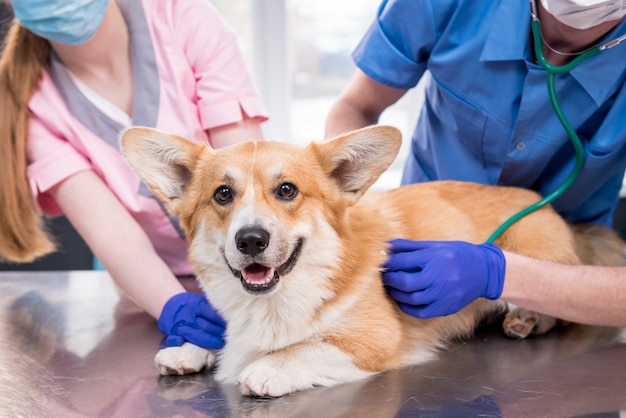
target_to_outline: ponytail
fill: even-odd
[[[28,104],[32,95],[38,86],[43,68],[49,56],[50,48],[48,41],[21,27],[15,18],[7,35],[6,42],[0,60],[0,259],[18,262],[28,262],[54,251],[56,246],[45,230],[43,216],[31,191],[26,171],[28,165],[26,148],[29,113]]]

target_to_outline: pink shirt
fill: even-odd
[[[249,116],[267,120],[267,111],[251,79],[237,44],[236,33],[226,25],[210,3],[205,0],[143,0],[130,2],[124,17],[132,19],[130,35],[140,38],[133,54],[133,63],[137,72],[145,54],[147,73],[151,73],[156,81],[141,86],[144,73],[136,74],[135,115],[152,106],[154,110],[154,127],[197,141],[210,141],[205,130],[242,120],[242,109]],[[146,232],[158,253],[176,274],[191,274],[191,269],[187,261],[187,245],[155,199],[138,193],[142,182],[120,153],[116,142],[117,138],[104,140],[87,127],[90,118],[114,127],[105,115],[86,106],[72,112],[67,97],[82,99],[70,87],[63,93],[53,79],[54,72],[49,68],[43,74],[39,89],[33,96],[29,105],[32,115],[29,126],[28,153],[29,160],[28,175],[32,190],[45,214],[61,215],[60,209],[47,192],[58,183],[83,170],[93,170],[106,184]],[[157,103],[137,103],[141,90],[154,90]],[[89,117],[81,122],[77,116],[84,108]],[[116,136],[120,131],[114,128],[113,132]],[[135,60],[135,53],[143,55]],[[135,125],[144,121],[134,120]]]

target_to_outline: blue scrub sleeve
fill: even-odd
[[[378,11],[377,17],[351,56],[360,70],[379,83],[398,89],[409,89],[416,85],[426,70],[429,53],[436,40],[435,22],[433,16],[432,9],[429,1],[401,0],[383,1]]]

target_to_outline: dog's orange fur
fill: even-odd
[[[354,132],[324,143],[313,143],[306,147],[274,142],[246,143],[218,150],[157,131],[139,128],[129,130],[121,137],[125,156],[148,185],[180,219],[192,246],[190,259],[209,298],[233,325],[248,315],[239,305],[250,302],[256,308],[272,304],[268,316],[259,319],[276,326],[275,337],[267,336],[265,357],[281,356],[283,363],[308,344],[330,344],[349,356],[355,367],[364,372],[378,372],[420,362],[452,339],[471,335],[480,320],[504,310],[504,302],[479,299],[455,315],[425,320],[417,319],[404,314],[386,294],[380,276],[380,266],[385,260],[386,242],[397,237],[418,240],[460,240],[482,243],[509,217],[536,202],[540,197],[534,192],[517,188],[448,181],[433,182],[411,185],[384,192],[365,192],[395,158],[401,139],[397,129],[378,126]],[[213,244],[222,246],[241,209],[254,210],[254,216],[272,226],[279,240],[282,234],[288,237],[303,224],[311,226],[311,233],[305,237],[303,252],[292,273],[280,278],[282,288],[260,301],[242,291],[240,296],[219,299],[223,286],[231,286],[236,279],[219,275],[215,270],[220,260],[206,261]],[[512,225],[495,243],[504,249],[531,257],[569,264],[592,263],[602,264],[621,263],[624,245],[614,233],[600,227],[570,227],[549,207],[544,207]],[[280,321],[289,321],[290,303],[297,304],[304,300],[281,300],[279,294],[297,274],[311,277],[301,283],[315,291],[329,295],[320,297],[319,306],[306,313],[312,333],[302,340],[289,340],[289,332],[282,330]],[[212,193],[224,184],[230,185],[236,197],[232,205],[220,206],[213,201]],[[275,198],[276,185],[285,181],[295,184],[300,194],[290,202]],[[319,270],[309,265],[315,254],[330,245],[338,250],[319,262]],[[295,382],[293,388],[259,393],[273,395],[300,388]],[[541,332],[552,326],[551,319],[538,315],[537,321],[547,321]],[[504,326],[512,329],[518,318],[514,314]],[[253,381],[244,392],[258,393]],[[325,323],[329,311],[337,317],[331,322]],[[243,349],[226,345],[225,351]],[[333,232],[318,238],[327,228]],[[603,251],[594,253],[602,245]]]

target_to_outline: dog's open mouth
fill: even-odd
[[[242,273],[241,278],[242,285],[248,292],[256,294],[262,294],[267,293],[273,289],[278,284],[280,277],[276,269],[266,267],[260,264],[255,263],[245,268]]]
[[[252,294],[259,295],[265,294],[271,292],[280,281],[281,276],[288,274],[296,264],[302,248],[302,240],[299,240],[293,252],[285,263],[277,267],[267,267],[258,263],[254,263],[245,268],[239,275],[243,286],[245,290]]]

